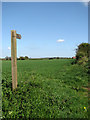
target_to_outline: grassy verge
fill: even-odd
[[[11,79],[12,81],[11,74],[11,62],[9,61],[3,61],[2,84],[2,92],[3,96],[2,100],[3,106],[2,105],[3,114],[3,118],[31,118],[88,118],[88,101],[87,90],[82,88],[87,86],[88,84],[88,75],[86,69],[82,66],[75,65],[71,65],[72,60],[66,60],[63,59],[59,60],[38,60],[34,61],[32,60],[18,61],[18,88],[14,91],[12,93],[11,86],[12,88]]]

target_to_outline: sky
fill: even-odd
[[[88,42],[88,6],[84,4],[81,2],[14,2],[3,2],[2,5],[2,57],[11,56],[11,30],[16,30],[17,34],[21,34],[22,38],[21,39],[17,39],[17,57],[23,56],[27,56],[32,58],[51,57],[70,57],[75,56],[75,50],[80,43],[84,42]]]

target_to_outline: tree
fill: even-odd
[[[7,56],[6,55],[5,60],[8,60],[10,58]]]
[[[29,59],[28,56],[25,56],[25,60]]]
[[[59,57],[55,58],[58,59],[59,59]]]
[[[11,57],[8,57],[8,60],[11,60]]]
[[[19,59],[21,60],[25,60],[26,59],[22,56],[21,55]]]
[[[89,43],[82,43],[78,46],[78,50],[77,48],[76,52],[78,55],[78,52],[82,52],[86,55],[85,56],[89,57],[90,45]]]
[[[88,62],[90,51],[90,44],[88,43],[81,43],[76,50],[76,63],[82,64],[86,64],[84,63]]]

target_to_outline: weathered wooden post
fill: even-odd
[[[12,88],[13,90],[17,88],[17,51],[16,38],[21,39],[21,35],[20,34],[16,34],[16,30],[11,30],[11,57],[12,71]]]

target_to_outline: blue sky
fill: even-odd
[[[11,2],[4,3],[6,2],[2,3],[2,57],[9,56],[11,56],[11,49],[10,51],[11,43],[11,35],[10,31],[15,29],[17,33],[21,34],[22,38],[21,40],[17,39],[17,56],[26,56],[26,55],[32,58],[45,57],[58,57],[56,56],[63,57],[70,57],[75,56],[75,50],[80,43],[84,42],[88,42],[88,7],[83,4],[84,3],[74,2],[70,3],[70,2],[43,2],[33,2],[15,2],[9,3]]]

